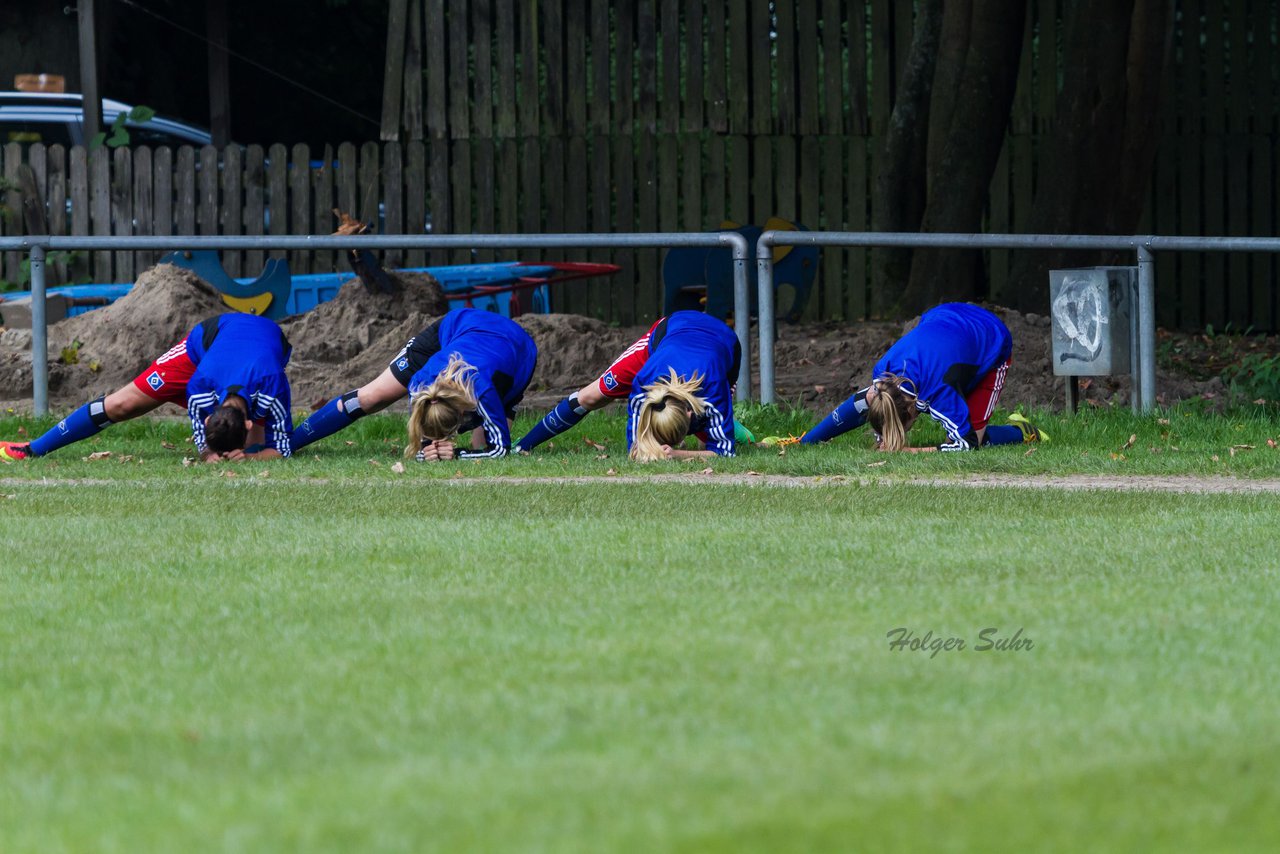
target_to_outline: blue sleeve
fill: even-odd
[[[707,423],[705,431],[706,448],[721,456],[734,457],[736,448],[731,406],[727,407],[728,412],[723,412],[708,400],[704,414]]]
[[[198,452],[202,454],[207,450],[204,420],[208,412],[206,412],[209,395],[192,395],[188,400],[188,413],[192,427],[193,444]],[[212,396],[212,402],[216,403],[216,396]]]
[[[478,449],[458,451],[455,456],[460,459],[493,458],[501,457],[507,454],[511,445],[510,433],[506,418],[506,410],[502,400],[490,382],[477,379],[476,384],[478,413],[485,436],[486,447],[483,451]]]
[[[639,414],[644,398],[644,393],[642,392],[632,394],[628,400],[627,409],[626,442],[628,453],[629,454],[633,446],[637,427]]]
[[[282,373],[262,383],[261,391],[255,393],[255,408],[260,415],[266,419],[266,429],[265,442],[267,446],[275,449],[284,457],[290,457],[292,453],[291,437],[293,430],[291,410],[291,391],[287,380]]]
[[[841,404],[819,423],[806,432],[801,438],[801,443],[812,444],[827,441],[864,424],[866,420],[867,405],[866,398],[869,387],[860,390]]]
[[[188,334],[183,342],[188,359],[193,363],[191,364],[198,366],[203,358],[204,354],[203,341],[203,322],[194,327]]]
[[[978,446],[977,437],[970,421],[968,405],[964,398],[954,389],[949,386],[941,386],[929,398],[927,411],[933,419],[942,425],[948,436],[948,441],[938,446],[941,451],[962,451],[975,450]]]

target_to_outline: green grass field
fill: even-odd
[[[548,451],[525,459],[393,469],[400,423],[374,417],[287,462],[185,468],[182,422],[126,424],[55,456],[0,469],[0,851],[843,850],[1275,850],[1280,846],[1279,583],[1274,535],[1280,496],[1045,491],[899,484],[902,478],[988,472],[1280,477],[1280,421],[1262,412],[1212,418],[1181,410],[1144,418],[1110,412],[1040,418],[1055,440],[1039,447],[885,459],[860,435],[820,449],[752,450],[714,470],[848,476],[801,487],[611,481],[607,472],[698,471],[702,464],[639,467],[620,458],[621,421],[596,415]],[[892,650],[888,632],[963,638],[964,650]],[[490,482],[492,474],[600,476],[589,483]],[[808,418],[758,410],[747,424],[785,431]],[[1031,648],[978,651],[981,631],[1032,641]],[[0,420],[2,438],[49,423]]]

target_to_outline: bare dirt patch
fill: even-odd
[[[867,322],[850,326],[830,323],[781,324],[775,350],[778,398],[818,412],[828,411],[871,380],[872,367],[889,346],[918,322],[918,317],[906,322]],[[1053,374],[1049,317],[988,305],[1011,330],[1014,346],[1012,362],[1001,399],[1002,406],[1060,409],[1065,406],[1065,380]],[[1199,396],[1225,404],[1227,390],[1218,376],[1196,380],[1182,373],[1157,368],[1157,387],[1162,405]],[[1128,405],[1130,385],[1128,377],[1103,377],[1085,381],[1081,396],[1083,405]]]
[[[200,321],[227,309],[213,289],[188,271],[162,264],[143,273],[130,293],[112,305],[50,326],[50,402],[54,411],[63,411],[123,385]],[[373,294],[356,279],[344,286],[336,298],[305,314],[284,319],[281,324],[294,347],[290,371],[296,408],[307,409],[375,377],[404,343],[442,313],[446,304],[439,286],[429,275],[398,275],[399,293]],[[775,356],[779,399],[822,413],[871,380],[871,368],[883,353],[913,322],[779,324]],[[527,315],[519,319],[538,344],[541,357],[524,405],[540,409],[597,377],[647,326],[613,327],[594,319],[572,315]],[[1063,382],[1052,374],[1048,317],[994,307],[1012,331],[1016,348],[1003,399],[1008,406],[1062,407],[1065,395]],[[0,402],[19,411],[31,410],[30,330],[0,330]],[[1225,387],[1216,375],[1201,379],[1162,370],[1156,375],[1162,403],[1198,396],[1225,402]],[[1127,403],[1128,378],[1099,378],[1084,391],[1085,401],[1098,405]],[[758,368],[757,329],[752,328],[753,360]]]

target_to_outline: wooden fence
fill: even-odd
[[[375,222],[383,233],[418,233],[709,230],[726,220],[761,223],[774,214],[823,230],[865,230],[869,225],[869,193],[900,65],[911,37],[912,0],[523,0],[519,2],[392,0],[392,14],[403,14],[405,43],[387,53],[402,87],[384,109],[400,113],[398,139],[314,150],[299,146],[93,151],[9,144],[0,151],[5,188],[2,233],[24,232],[20,166],[30,164],[52,234],[329,234],[334,206]],[[1274,235],[1280,174],[1276,153],[1280,11],[1268,0],[1176,0],[1175,63],[1164,94],[1164,125],[1142,231],[1170,234]],[[1024,54],[1005,148],[991,186],[987,230],[1020,232],[1032,204],[1038,140],[1053,132],[1061,24],[1058,0],[1030,0]],[[1158,257],[1158,319],[1165,326],[1277,329],[1276,258],[1205,254]],[[661,309],[659,250],[571,255],[622,264],[621,276],[559,286],[556,308],[629,324],[652,318]],[[866,250],[826,250],[809,317],[860,319],[869,312]],[[55,274],[77,280],[129,280],[153,259],[146,253],[96,253],[94,258],[54,258]],[[1009,251],[989,252],[990,298],[1008,299]],[[392,261],[411,265],[489,260],[488,254],[410,252]],[[294,252],[289,259],[296,273],[334,267],[332,254]],[[225,259],[233,274],[253,275],[261,268],[263,253],[245,252]],[[12,254],[3,263],[4,279],[21,279],[20,258]]]

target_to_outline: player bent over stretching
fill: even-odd
[[[408,422],[409,442],[405,454],[423,461],[504,456],[510,448],[509,422],[532,377],[537,359],[537,347],[526,331],[514,321],[488,311],[466,308],[452,311],[411,339],[377,378],[363,386],[334,398],[314,413],[295,431],[294,442],[298,449],[338,432],[364,415],[374,413],[410,394],[411,410]],[[451,436],[473,429],[472,450],[457,450]]]
[[[93,436],[111,424],[135,418],[168,403],[185,406],[191,420],[194,443],[203,461],[279,458],[291,455],[290,387],[285,372],[291,347],[275,321],[250,314],[230,313],[209,318],[193,328],[184,339],[154,361],[130,383],[112,393],[81,406],[48,432],[28,444],[0,442],[0,458],[15,459],[43,456],[65,446]]]
[[[627,442],[631,458],[643,461],[735,454],[735,431],[732,409],[732,385],[737,377],[742,351],[734,332],[720,320],[697,311],[680,311],[658,320],[645,335],[632,344],[599,378],[563,400],[517,443],[517,449],[527,451],[578,424],[588,412],[603,408],[614,400],[628,398]],[[682,450],[677,448],[690,433],[698,435],[708,450]]]
[[[870,421],[879,449],[887,451],[967,451],[986,446],[1049,440],[1020,414],[1009,416],[1010,426],[990,426],[988,422],[1001,393],[1013,350],[1011,335],[1004,323],[991,312],[971,304],[949,303],[936,306],[923,314],[917,326],[891,346],[874,367],[872,384],[858,391],[800,439],[804,444],[826,441]],[[948,440],[936,447],[914,448],[907,446],[907,434],[920,413],[927,413],[944,427]]]

